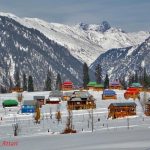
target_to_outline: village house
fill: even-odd
[[[108,118],[110,118],[114,119],[123,117],[136,115],[136,105],[137,107],[136,103],[132,102],[128,103],[111,103],[108,108]]]

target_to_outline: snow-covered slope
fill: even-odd
[[[149,32],[139,31],[141,32],[131,33],[127,33],[120,29],[111,27],[106,21],[102,22],[103,23],[99,25],[89,24],[80,23],[80,24],[74,26],[70,26],[62,24],[54,23],[49,23],[39,19],[35,18],[20,18],[12,14],[0,13],[0,15],[9,17],[16,20],[17,21],[23,25],[27,27],[37,29],[47,37],[52,40],[69,49],[70,53],[75,57],[80,60],[84,62],[86,62],[90,65],[100,54],[105,52],[109,49],[114,48],[120,48],[137,45],[143,42],[150,34]]]
[[[10,84],[10,79],[14,80],[13,79],[17,69],[20,71],[20,78],[24,72],[27,76],[32,75],[34,79],[34,84],[37,89],[41,89],[44,87],[44,83],[46,76],[48,68],[53,72],[54,76],[58,73],[61,75],[62,80],[70,80],[78,84],[82,82],[82,63],[70,54],[68,49],[58,44],[44,36],[42,33],[37,30],[25,27],[11,18],[0,16],[0,72],[1,77],[0,84],[7,86],[11,85]]]
[[[144,64],[148,74],[150,73],[150,51],[150,37],[143,42],[143,43],[136,47],[131,47],[115,49],[112,49],[101,55],[100,55],[94,63],[92,63],[90,67],[94,70],[97,64],[101,64],[104,75],[107,73],[109,74],[109,78],[110,77],[113,79],[126,77],[126,78],[138,71],[139,76],[143,71],[143,62]]]

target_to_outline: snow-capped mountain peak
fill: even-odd
[[[126,33],[121,29],[113,27],[111,27],[109,23],[107,21],[103,21],[100,25],[93,24],[89,24],[81,23],[77,25],[72,26],[56,23],[49,23],[40,19],[36,18],[20,18],[12,14],[4,13],[0,13],[1,16],[5,16],[15,20],[24,26],[35,29],[39,31],[43,34],[49,39],[54,41],[59,44],[67,48],[73,56],[80,60],[80,61],[85,62],[89,65],[101,54],[112,48],[122,48],[130,46],[135,46],[142,43],[150,34],[149,32],[144,32]]]
[[[77,27],[85,31],[92,30],[90,31],[104,32],[110,29],[111,28],[110,24],[106,21],[104,21],[99,25],[95,24],[91,24],[81,23],[77,25]]]

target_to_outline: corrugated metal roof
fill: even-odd
[[[143,86],[139,83],[133,83],[132,82],[131,87],[141,87]]]
[[[128,102],[126,103],[112,103],[108,106],[114,105],[112,106],[121,106],[119,107],[124,106],[137,106],[137,104],[133,102]]]
[[[23,103],[23,105],[27,105],[32,106],[36,105],[36,101],[34,100],[24,100]]]
[[[34,100],[41,99],[45,99],[45,96],[34,96],[34,98],[33,96]]]

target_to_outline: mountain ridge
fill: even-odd
[[[96,59],[100,54],[104,53],[108,50],[114,48],[121,48],[131,46],[135,46],[142,43],[150,34],[149,32],[141,31],[137,32],[129,33],[124,32],[123,30],[119,28],[115,28],[110,26],[109,23],[105,22],[107,26],[103,32],[92,30],[85,30],[81,29],[79,24],[77,25],[72,26],[56,23],[49,23],[40,19],[36,18],[20,18],[14,15],[10,14],[0,13],[0,15],[4,15],[8,17],[12,18],[17,21],[21,24],[29,28],[33,28],[36,29],[45,35],[46,37],[67,48],[73,56],[80,60],[80,61],[85,62],[89,65],[96,60]],[[101,26],[105,23],[103,21],[101,25],[88,24],[88,26]]]

